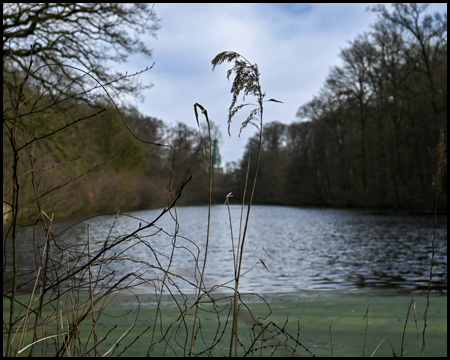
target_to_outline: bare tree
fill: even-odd
[[[380,13],[380,19],[385,19],[391,22],[399,25],[410,35],[413,46],[405,54],[409,60],[413,69],[426,75],[432,98],[432,106],[434,113],[438,113],[444,110],[446,105],[440,107],[437,97],[436,81],[433,74],[438,66],[446,59],[447,47],[447,13],[424,14],[429,4],[403,3],[392,4],[393,8],[392,13],[388,11],[384,5],[373,6],[372,11]]]
[[[139,54],[149,58],[152,52],[138,36],[149,33],[154,36],[159,28],[158,21],[152,6],[144,3],[125,4],[121,3],[5,3],[3,9],[3,86],[16,95],[22,77],[26,71],[32,51],[35,65],[49,65],[46,70],[30,74],[32,80],[54,93],[81,93],[80,97],[86,98],[86,91],[96,86],[87,76],[82,75],[66,65],[73,65],[88,71],[103,84],[110,84],[110,88],[123,94],[139,95],[141,90],[152,85],[143,86],[126,74],[112,70],[107,66],[111,62],[125,62],[130,55]]]

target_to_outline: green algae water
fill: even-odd
[[[316,356],[331,356],[330,325],[332,335],[334,356],[362,356],[365,343],[365,356],[393,356],[394,352],[400,357],[403,332],[407,321],[403,345],[403,356],[420,356],[423,326],[423,315],[426,305],[426,294],[421,292],[405,294],[380,291],[305,291],[293,293],[242,294],[239,315],[239,342],[238,355],[245,355],[256,337],[260,334],[255,346],[256,350],[246,355],[269,356],[275,348],[274,356],[291,356],[294,348],[299,355],[306,356],[307,352],[296,343],[303,345]],[[149,294],[132,295],[123,293],[108,299],[108,304],[96,321],[98,355],[146,356],[151,343],[151,338],[155,321],[157,298]],[[193,353],[205,356],[228,356],[230,336],[229,294],[212,294],[215,304],[208,300],[201,302],[199,313],[199,326]],[[170,326],[179,316],[184,302],[182,297],[177,297],[178,305],[169,295],[163,295],[153,342],[161,338],[164,333],[169,330],[153,351],[152,356],[187,356],[191,337],[186,335],[186,330],[191,334],[193,309],[185,314],[184,320]],[[447,297],[432,294],[427,326],[425,356],[447,356]],[[34,355],[53,356],[62,342],[62,338],[58,341],[52,339],[40,343]],[[80,342],[85,344],[92,328],[92,319],[88,316],[78,329]],[[44,325],[42,336],[57,333],[56,314],[52,320]],[[63,311],[72,308],[70,299],[60,310],[64,313],[62,319],[70,319],[72,313]],[[289,333],[296,341],[289,339],[290,349],[277,345],[287,339]],[[3,306],[4,322],[8,315],[9,301],[4,299]],[[90,356],[94,355],[92,336],[87,349]],[[367,337],[365,341],[367,308],[369,308]],[[25,346],[31,342],[31,330],[26,337]],[[44,316],[54,310],[48,305],[44,311]],[[273,324],[285,331],[277,335]],[[414,304],[407,319],[407,312],[413,298]],[[85,301],[88,295],[81,295],[79,301]],[[19,299],[25,303],[27,299],[23,294]],[[64,331],[64,325],[59,324],[59,332]],[[77,355],[76,350],[72,350],[71,356]],[[116,342],[125,334],[121,341]]]

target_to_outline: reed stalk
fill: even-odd
[[[225,51],[220,53],[212,60],[213,70],[216,66],[226,62],[230,62],[234,61],[234,67],[227,72],[227,78],[229,79],[232,73],[236,74],[232,87],[233,98],[229,109],[228,124],[228,129],[229,133],[232,120],[239,110],[246,106],[251,106],[255,107],[250,113],[246,120],[242,124],[240,131],[250,124],[255,126],[258,130],[259,134],[258,150],[256,158],[256,165],[250,197],[247,208],[247,211],[242,238],[239,238],[237,259],[237,268],[235,271],[235,284],[233,306],[233,322],[231,334],[229,357],[232,356],[234,346],[235,351],[234,355],[237,356],[238,326],[238,311],[239,307],[238,302],[239,286],[245,241],[247,233],[251,208],[253,201],[260,161],[262,147],[264,100],[265,95],[262,91],[260,83],[260,75],[257,64],[251,64],[245,57],[235,52]],[[236,105],[237,99],[242,90],[244,94],[243,100],[245,101],[245,96],[250,94],[256,98],[257,105],[246,103]],[[280,102],[279,100],[271,99],[267,101]]]
[[[22,104],[22,98],[25,85],[28,79],[33,62],[33,55],[34,45],[30,47],[30,62],[24,78],[21,84],[14,113],[13,126],[10,135],[10,140],[13,153],[13,191],[11,209],[12,207],[12,263],[13,269],[12,290],[12,294],[10,302],[10,310],[8,334],[5,355],[7,357],[11,356],[11,349],[13,338],[13,325],[15,321],[15,305],[17,289],[17,280],[18,278],[16,237],[19,205],[19,191],[20,187],[18,177],[19,150],[17,139],[17,122],[19,113],[19,109]]]
[[[369,306],[368,304],[366,312],[363,319],[364,320],[366,320],[365,335],[363,351],[363,355],[361,356],[365,357],[366,346],[367,342],[368,327],[369,319]]]
[[[433,273],[433,269],[435,253],[436,234],[437,222],[438,198],[438,194],[440,183],[444,169],[447,163],[447,159],[445,153],[446,145],[445,147],[444,132],[442,128],[440,130],[437,147],[436,158],[436,171],[434,177],[435,192],[434,203],[434,225],[432,247],[432,253],[430,263],[430,274],[428,284],[427,302],[426,309],[424,315],[424,325],[422,337],[421,357],[423,357],[425,349],[426,341],[426,331],[428,323],[428,315],[430,304],[431,292],[431,288]]]
[[[198,293],[192,330],[191,339],[191,345],[189,353],[190,358],[192,356],[195,339],[198,310],[199,303],[201,296],[202,287],[204,287],[206,293],[206,286],[204,283],[204,275],[206,266],[208,251],[209,244],[210,224],[211,212],[212,190],[213,170],[212,147],[211,131],[210,126],[210,122],[208,116],[207,111],[204,107],[197,103],[194,106],[194,110],[198,126],[199,124],[197,107],[201,109],[202,114],[204,114],[208,126],[209,146],[209,157],[210,161],[209,174],[209,198],[208,211],[207,234],[205,248],[205,252],[203,264],[200,281],[198,289]],[[200,125],[199,128],[200,131]]]

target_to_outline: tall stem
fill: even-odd
[[[208,118],[206,109],[202,108],[202,112],[205,116],[207,121],[208,126],[209,142],[209,148],[210,152],[209,155],[210,159],[209,180],[209,203],[208,212],[207,235],[205,249],[205,255],[203,265],[198,292],[197,303],[196,303],[194,319],[192,333],[191,342],[191,346],[189,356],[192,356],[193,348],[195,340],[195,331],[198,311],[198,307],[201,296],[201,291],[204,284],[204,276],[206,265],[208,249],[209,244],[210,224],[211,211],[212,193],[213,168],[212,149],[211,132],[210,127],[210,123]],[[194,104],[194,108],[197,116],[196,108]],[[206,284],[205,286],[205,292],[206,290]]]
[[[427,299],[427,303],[425,312],[424,317],[424,323],[422,343],[421,352],[421,357],[423,357],[425,348],[425,340],[427,324],[430,301],[433,270],[435,251],[436,232],[437,224],[438,193],[440,181],[442,173],[447,161],[444,151],[445,151],[444,138],[444,133],[442,129],[440,129],[440,133],[438,141],[437,154],[436,164],[435,185],[435,193],[434,226],[433,235],[432,250],[432,254],[430,266],[430,273],[428,287]]]
[[[13,189],[12,212],[12,262],[13,268],[12,291],[12,296],[10,302],[10,312],[7,345],[5,355],[7,357],[11,356],[11,349],[13,337],[14,319],[15,303],[17,283],[17,260],[16,237],[16,232],[18,211],[19,191],[19,185],[17,173],[17,169],[19,158],[17,147],[16,132],[16,128],[17,116],[15,117],[11,137],[11,144],[12,142],[14,160],[13,164]]]
[[[241,248],[237,251],[239,251],[239,261],[235,284],[233,322],[231,338],[230,351],[230,358],[232,354],[233,343],[234,341],[235,353],[236,358],[237,356],[238,323],[238,291],[244,247],[245,240],[247,232],[249,220],[250,212],[255,190],[258,171],[259,167],[261,151],[262,147],[263,115],[262,98],[259,100],[260,106],[260,125],[259,142],[258,149],[256,166],[253,184],[250,198],[248,206],[247,213],[241,245]]]
[[[13,152],[13,188],[12,211],[12,232],[13,272],[12,295],[10,306],[10,315],[6,350],[4,355],[7,357],[11,356],[11,349],[13,338],[13,333],[15,302],[17,283],[17,260],[16,237],[17,220],[19,204],[19,188],[20,188],[17,174],[19,158],[19,150],[17,142],[17,121],[19,109],[23,92],[23,89],[28,78],[29,72],[33,62],[31,58],[27,73],[20,86],[19,95],[17,99],[17,103],[15,109],[15,113],[11,133],[10,140]]]

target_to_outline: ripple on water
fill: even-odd
[[[244,252],[243,271],[248,270],[262,258],[270,273],[260,264],[241,279],[239,288],[245,292],[288,292],[300,290],[328,290],[372,288],[418,290],[427,288],[433,229],[433,218],[429,216],[389,215],[373,215],[370,210],[306,208],[275,206],[252,206]],[[124,260],[102,267],[101,276],[113,273],[114,279],[118,279],[134,271],[157,284],[163,274],[145,264],[167,267],[173,255],[170,271],[188,280],[173,279],[182,291],[191,291],[192,287],[189,282],[196,283],[200,278],[198,273],[202,266],[206,239],[208,207],[179,207],[176,213],[179,229],[171,216],[167,214],[157,222],[156,226],[141,232],[139,236],[121,244],[114,250],[116,254],[126,250],[127,256],[141,263]],[[83,250],[87,240],[87,224],[90,224],[93,251],[102,247],[106,238],[113,242],[159,215],[160,210],[130,212],[133,218],[124,215],[93,218],[69,229],[54,240],[61,246],[71,246],[74,252]],[[211,228],[205,281],[207,288],[234,279],[233,251],[227,206],[213,206],[211,213]],[[447,291],[447,217],[443,215],[438,217],[436,236],[437,241],[432,288],[437,291]],[[19,267],[28,268],[34,261],[34,254],[30,251],[33,232],[31,228],[19,229]],[[238,247],[240,206],[230,206],[233,225],[234,248]],[[70,220],[53,224],[53,231],[57,234],[74,222]],[[42,229],[37,228],[35,238],[42,242],[44,238]],[[194,257],[200,257],[197,270]],[[6,252],[12,252],[8,241]]]

